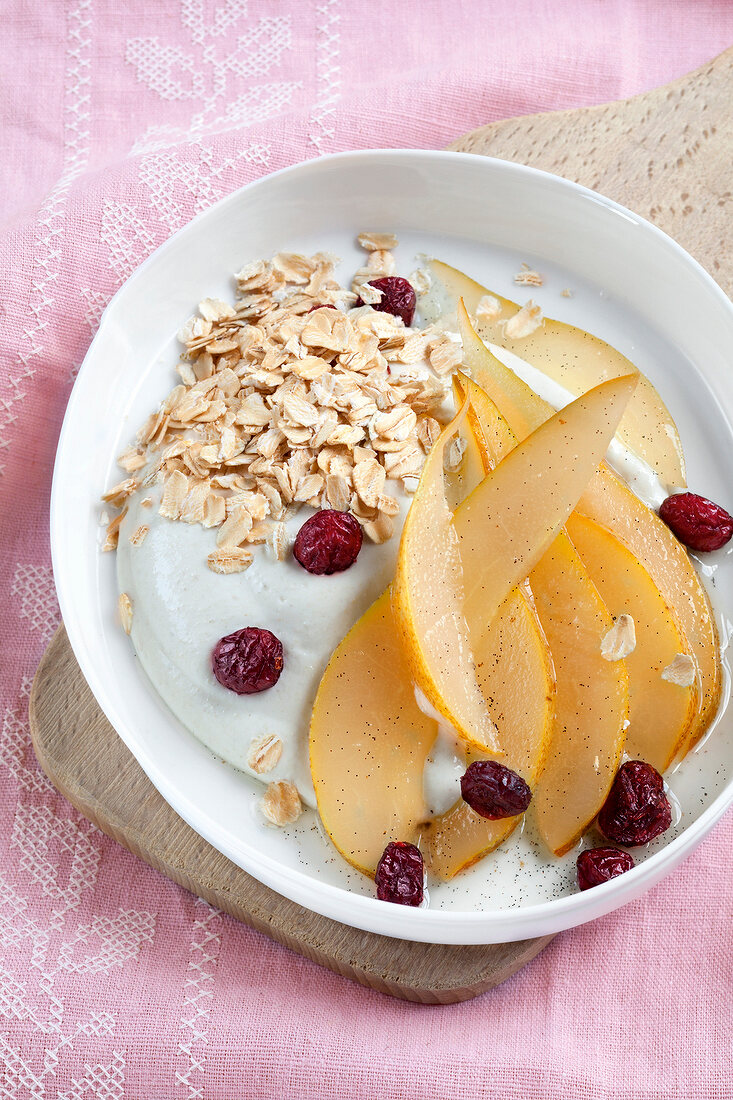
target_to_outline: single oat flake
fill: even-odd
[[[510,318],[504,322],[504,334],[507,339],[514,340],[525,338],[537,330],[544,322],[541,307],[531,299]]]
[[[360,296],[365,305],[374,305],[379,303],[382,299],[383,293],[379,288],[371,286],[368,282],[360,284]]]
[[[245,571],[252,564],[253,558],[251,551],[236,547],[226,547],[213,552],[208,555],[207,562],[209,569],[216,573],[223,574],[231,574]]]
[[[409,276],[409,280],[418,297],[422,297],[428,293],[430,289],[432,281],[429,271],[424,268],[418,268]]]
[[[540,287],[544,285],[544,276],[534,270],[526,263],[522,263],[520,272],[514,276],[514,282],[518,285]]]
[[[398,238],[392,234],[371,232],[363,232],[358,235],[357,240],[360,246],[368,252],[392,250],[398,246]]]
[[[139,525],[129,537],[129,540],[132,545],[138,546],[142,543],[149,532],[149,527],[146,525]]]
[[[665,667],[661,674],[661,678],[666,681],[684,687],[689,687],[694,683],[696,676],[696,667],[694,661],[691,656],[685,654],[679,653],[674,658],[670,664]]]
[[[257,774],[264,774],[271,771],[277,764],[281,758],[283,750],[283,744],[280,738],[274,734],[270,734],[252,740],[247,759],[248,766]]]
[[[635,624],[632,616],[628,614],[620,614],[611,629],[606,633],[601,642],[601,654],[604,659],[610,662],[620,660],[628,656],[634,651],[636,644]]]
[[[122,627],[127,635],[130,635],[133,617],[133,606],[129,596],[125,593],[121,593],[118,600],[118,610]]]
[[[475,313],[476,320],[485,320],[489,321],[494,320],[501,314],[502,310],[501,304],[497,298],[491,295],[483,295],[479,300],[476,306]]]
[[[268,823],[278,826],[283,826],[294,823],[300,816],[302,812],[302,803],[297,789],[292,783],[285,781],[269,783],[260,804],[260,810]]]

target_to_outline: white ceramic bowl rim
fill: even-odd
[[[530,934],[529,926],[542,925],[549,933],[604,915],[640,893],[637,884],[646,879],[648,888],[661,879],[669,866],[691,851],[733,801],[733,784],[729,784],[682,834],[627,874],[586,892],[512,909],[490,912],[445,911],[388,906],[374,898],[348,893],[343,888],[315,880],[305,872],[285,867],[251,845],[245,870],[294,901],[341,922],[394,937],[440,943],[489,943],[521,939]],[[63,459],[70,447],[69,430],[74,421],[87,373],[93,368],[88,353],[70,398],[59,439],[51,499],[51,549],[61,612],[73,651],[91,689],[108,720],[119,733],[157,789],[182,818],[224,855],[243,865],[214,821],[177,789],[138,743],[133,746],[124,720],[109,697],[104,681],[98,676],[93,655],[76,616],[72,594],[65,582],[66,565],[61,534],[66,521],[60,505],[63,489]],[[334,154],[285,168],[244,186],[215,204],[216,210],[241,201],[243,196],[267,185],[275,177],[324,171],[324,166],[371,161],[378,157],[428,164],[435,161],[481,161],[493,170],[518,177],[535,177],[545,189],[566,189],[632,221],[679,258],[703,281],[706,289],[733,316],[733,305],[707,272],[672,239],[656,227],[619,204],[577,184],[527,166],[468,154],[440,151],[374,150]],[[161,250],[208,216],[213,207],[196,216],[147,258],[112,298],[101,321],[100,330],[120,294],[146,271]],[[96,335],[89,352],[100,337]]]

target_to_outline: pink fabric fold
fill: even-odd
[[[0,738],[0,1097],[73,1100],[277,1098],[443,1100],[473,1097],[648,1100],[731,1097],[733,817],[726,818],[680,870],[638,902],[601,921],[561,936],[532,964],[501,988],[465,1005],[432,1009],[394,1001],[340,979],[226,918],[147,868],[76,814],[41,775],[30,748],[27,713],[31,676],[59,619],[49,556],[47,515],[54,448],[71,385],[107,301],[141,260],[196,213],[248,180],[321,153],[376,146],[441,147],[465,131],[497,118],[609,101],[667,82],[713,57],[733,40],[733,8],[727,0],[493,0],[370,0],[159,0],[60,0],[56,3],[11,1],[4,6],[0,179]]]

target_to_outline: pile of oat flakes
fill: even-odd
[[[368,282],[394,273],[395,236],[365,232],[357,239],[368,255],[348,291],[334,277],[334,258],[321,252],[311,257],[286,252],[249,264],[238,273],[235,304],[207,298],[178,335],[186,350],[177,368],[180,381],[139,431],[136,444],[117,459],[128,476],[102,497],[119,512],[108,524],[104,549],[115,549],[129,496],[162,483],[161,516],[217,529],[216,548],[208,555],[208,567],[219,573],[241,572],[252,563],[252,546],[266,542],[281,561],[287,554],[284,520],[300,505],[352,511],[370,540],[380,544],[392,536],[399,503],[389,490],[389,480],[414,493],[425,457],[440,432],[438,415],[452,371],[460,364],[461,349],[436,327],[407,328],[399,317],[373,309],[382,294]],[[419,295],[428,289],[426,274],[419,270],[410,278]],[[129,538],[137,545],[146,537],[148,526],[140,525]]]

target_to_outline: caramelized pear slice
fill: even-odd
[[[717,633],[708,597],[684,548],[657,515],[649,509],[604,462],[589,481],[576,510],[612,532],[645,568],[667,604],[676,616],[689,645],[689,653],[697,666],[699,703],[698,711],[680,749],[681,756],[704,734],[716,712],[721,692],[721,673]],[[555,411],[488,350],[473,329],[465,309],[459,302],[458,319],[464,347],[464,366],[495,403],[520,440],[530,434]]]
[[[629,679],[629,725],[626,738],[628,756],[646,761],[662,773],[667,769],[682,745],[698,711],[698,684],[684,687],[663,680],[661,674],[677,654],[688,652],[688,642],[676,615],[663,598],[646,569],[612,533],[586,517],[576,513],[568,520],[567,531],[603,600],[615,620],[624,613],[632,616],[635,630],[635,648],[625,658]]]
[[[423,776],[426,759],[437,735],[438,724],[417,707],[410,670],[393,623],[389,590],[385,591],[356,624],[333,653],[319,687],[311,720],[310,763],[320,817],[330,838],[347,861],[366,874],[373,875],[384,848],[392,839],[416,843],[419,823],[426,820],[427,810],[423,794]]]
[[[436,286],[432,294],[442,293],[444,304],[453,310],[462,297],[469,312],[474,315],[479,299],[488,294],[496,300],[498,310],[491,318],[481,317],[476,320],[476,330],[482,339],[511,351],[577,396],[607,379],[635,371],[633,364],[618,351],[599,338],[579,328],[548,318],[530,334],[517,339],[511,339],[512,326],[506,323],[519,312],[519,304],[480,285],[456,269],[439,261],[431,261],[430,268]],[[619,425],[618,435],[626,446],[655,470],[662,481],[669,487],[685,486],[684,455],[675,422],[655,388],[646,376],[640,374],[640,381]]]

